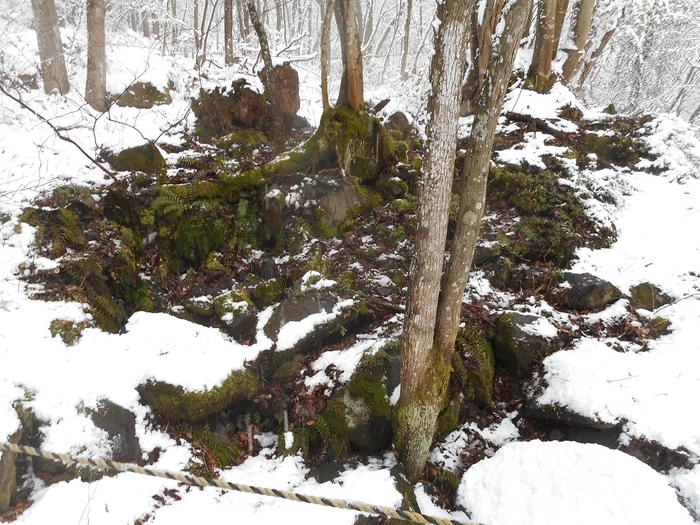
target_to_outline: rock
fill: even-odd
[[[231,406],[242,405],[257,392],[259,385],[259,378],[248,370],[237,370],[230,373],[228,377],[218,386],[200,391],[187,391],[182,387],[159,381],[148,381],[138,386],[137,390],[141,397],[141,402],[149,406],[156,412],[170,421],[188,421],[193,422],[202,420]]]
[[[492,272],[489,277],[489,281],[494,288],[501,290],[505,290],[510,282],[513,271],[513,264],[510,259],[503,257],[499,257],[494,266]]]
[[[63,186],[57,188],[53,191],[52,198],[56,207],[63,208],[67,208],[76,214],[81,215],[95,208],[97,204],[89,188],[85,186],[75,185],[74,184]]]
[[[10,505],[11,498],[17,486],[16,481],[16,472],[15,461],[18,454],[4,451],[0,453],[0,515],[6,511]],[[8,443],[18,444],[22,435],[22,431],[20,428],[7,439]]]
[[[142,452],[135,429],[135,414],[106,399],[100,401],[96,410],[90,413],[90,418],[97,427],[108,433],[112,447],[112,459],[119,462],[143,464]]]
[[[569,307],[574,310],[582,311],[587,310],[598,310],[614,302],[622,296],[620,290],[610,283],[593,275],[588,273],[578,274],[570,272],[565,272],[563,276],[563,280],[557,289],[556,287],[552,293],[552,299],[557,305]]]
[[[146,173],[156,174],[161,172],[166,169],[166,162],[156,145],[150,141],[145,144],[140,146],[128,148],[118,153],[105,153],[105,158],[116,171],[138,171]]]
[[[170,94],[171,87],[161,90],[148,82],[136,82],[131,85],[120,95],[116,99],[116,104],[121,107],[131,107],[143,109],[149,109],[156,105],[167,105],[172,102],[172,98]]]
[[[253,335],[257,324],[257,316],[254,310],[254,306],[252,302],[244,292],[237,289],[233,289],[214,298],[213,303],[214,309],[216,314],[225,326],[228,332],[239,341],[241,341]]]
[[[385,120],[384,125],[387,131],[395,130],[400,131],[403,137],[406,138],[414,134],[415,130],[404,113],[399,110],[391,115]]]
[[[334,393],[320,414],[328,424],[329,430],[343,441],[349,442],[352,450],[375,452],[382,450],[390,444],[393,435],[387,378],[394,362],[393,358],[384,352],[380,351],[373,355],[363,357],[355,372],[347,383]]]
[[[258,283],[255,287],[253,296],[256,303],[259,307],[264,308],[274,303],[281,295],[284,289],[284,278],[278,278],[276,279],[272,279]]]
[[[519,378],[526,378],[531,372],[531,366],[537,358],[553,351],[556,347],[551,339],[537,334],[541,332],[540,326],[548,326],[553,328],[544,318],[534,315],[511,312],[501,316],[497,323],[494,345],[495,358],[502,363],[507,370]]]
[[[316,210],[323,213],[315,213],[317,222],[323,222],[321,227],[327,230],[327,236],[334,236],[338,226],[351,216],[352,212],[363,206],[366,201],[359,189],[357,181],[344,177],[338,169],[324,170],[315,177],[314,193],[319,197]]]
[[[646,282],[645,283],[641,283],[630,288],[630,303],[634,308],[652,311],[673,301],[673,298],[666,294],[659,288],[653,284]]]
[[[284,227],[284,223],[286,204],[286,196],[284,192],[276,188],[271,190],[265,195],[261,212],[262,222],[267,226],[274,237],[279,237],[282,232]]]
[[[212,295],[206,295],[204,296],[190,297],[184,301],[183,306],[190,312],[196,316],[205,317],[212,317],[215,313]]]
[[[219,139],[217,144],[220,149],[227,150],[235,157],[239,157],[245,153],[249,153],[267,144],[267,137],[261,132],[254,129],[247,128],[232,131]]]
[[[302,130],[311,128],[309,121],[304,117],[300,115],[296,115],[292,123],[292,129],[298,130]]]
[[[259,274],[260,278],[264,280],[268,280],[277,278],[280,274],[280,272],[277,264],[273,258],[269,258],[264,260],[260,266]]]
[[[486,245],[482,244],[478,244],[475,250],[473,261],[473,267],[480,267],[494,259],[499,256],[501,252],[501,248],[499,244]]]
[[[562,423],[576,427],[580,427],[597,430],[608,430],[621,427],[619,422],[609,423],[587,417],[571,411],[565,407],[550,404],[546,405],[539,405],[534,403],[526,406],[526,415],[537,419]]]

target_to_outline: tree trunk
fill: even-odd
[[[225,58],[225,62],[226,66],[231,66],[234,64],[233,41],[233,0],[224,0],[224,36]]]
[[[90,106],[97,111],[103,112],[107,111],[108,107],[106,92],[106,78],[107,72],[105,38],[105,0],[88,0],[86,13],[88,38],[87,45],[87,75],[85,93],[85,99]]]
[[[424,469],[439,413],[444,407],[451,368],[450,364],[460,320],[462,298],[472,260],[485,200],[485,191],[491,152],[497,124],[515,58],[533,0],[516,0],[503,9],[504,30],[493,48],[467,148],[458,224],[450,259],[440,288],[456,139],[456,104],[461,82],[457,64],[464,64],[464,57],[446,56],[466,39],[467,13],[472,10],[459,9],[451,14],[464,31],[458,34],[443,17],[431,69],[431,77],[436,79],[428,106],[427,148],[424,180],[419,205],[415,252],[412,265],[402,344],[401,394],[397,407],[395,443],[411,481],[416,482]],[[446,11],[453,7],[457,1],[444,3]]]
[[[342,18],[342,23],[338,23],[341,36],[341,44],[344,50],[342,54],[343,60],[343,76],[341,80],[341,89],[337,105],[347,105],[354,111],[358,111],[364,101],[363,86],[363,74],[362,55],[357,21],[356,0],[341,0],[339,4],[341,17],[336,17],[339,22]]]
[[[543,92],[547,90],[549,80],[551,73],[551,67],[553,52],[554,34],[556,14],[556,0],[540,0],[537,15],[537,25],[533,55],[532,65],[529,73],[529,77],[536,91]]]
[[[412,0],[407,0],[407,8],[406,21],[404,31],[403,48],[401,66],[401,70],[402,80],[407,80],[408,76],[407,69],[407,62],[409,47],[410,39],[409,41],[411,24],[412,8]]]
[[[552,59],[554,60],[556,57],[561,37],[562,30],[569,4],[569,0],[557,0],[555,19],[555,26],[554,35],[553,50]]]
[[[575,18],[573,32],[573,39],[574,49],[567,50],[568,56],[563,66],[562,76],[564,84],[569,84],[579,69],[579,65],[581,60],[586,43],[587,43],[593,16],[595,9],[595,0],[580,0],[575,11]]]
[[[41,66],[40,68],[45,92],[50,93],[54,90],[58,90],[60,94],[65,94],[70,90],[58,25],[58,19],[54,0],[30,0],[35,18],[37,41]]]
[[[335,0],[328,0],[322,29],[321,44],[321,85],[323,112],[326,113],[330,108],[328,89],[329,61],[330,39],[330,28],[332,21]]]
[[[414,483],[422,474],[432,441],[438,414],[444,405],[450,372],[450,364],[444,362],[440,351],[434,348],[434,334],[441,274],[443,268],[451,189],[456,153],[457,129],[462,82],[466,61],[466,48],[472,0],[447,0],[438,6],[438,17],[441,22],[437,34],[430,75],[432,90],[428,103],[427,146],[418,212],[418,224],[414,255],[411,266],[409,292],[403,332],[401,365],[401,393],[396,412],[395,444],[410,479]]]
[[[449,364],[459,327],[462,298],[467,283],[480,228],[481,219],[483,214],[490,161],[495,133],[519,44],[524,33],[527,14],[533,0],[517,0],[504,15],[505,27],[501,37],[495,44],[491,57],[467,145],[462,176],[462,188],[457,225],[442,285],[442,294],[438,310],[435,334],[435,347],[442,351],[444,363]]]

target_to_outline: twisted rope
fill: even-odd
[[[283,490],[258,487],[216,479],[200,477],[187,473],[162,470],[109,460],[76,457],[65,454],[60,454],[36,449],[32,447],[0,442],[0,451],[22,454],[44,458],[50,460],[83,465],[120,472],[128,472],[173,480],[183,483],[203,487],[213,487],[240,492],[285,499],[293,501],[361,512],[409,521],[414,523],[438,525],[477,525],[472,522],[464,522],[425,515],[415,512],[361,502],[341,500],[301,494]]]

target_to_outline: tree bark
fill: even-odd
[[[326,113],[330,108],[328,89],[329,61],[330,39],[330,28],[332,21],[335,0],[328,0],[322,28],[321,45],[321,85],[323,112]]]
[[[471,133],[468,139],[462,176],[462,188],[457,225],[442,286],[442,294],[438,310],[435,334],[435,346],[442,351],[444,363],[449,363],[459,327],[462,298],[469,276],[484,209],[490,161],[495,133],[519,44],[524,33],[527,14],[533,0],[517,0],[504,15],[505,28],[491,55],[484,85],[475,114]]]
[[[49,93],[56,89],[61,94],[65,94],[70,90],[58,25],[58,19],[54,0],[31,0],[32,7],[36,23],[36,33],[41,65],[40,69],[44,86],[44,92]]]
[[[553,45],[553,50],[552,59],[555,60],[559,46],[560,41],[566,14],[568,9],[569,4],[569,0],[557,0],[555,20],[554,40]]]
[[[226,66],[231,66],[234,64],[233,41],[233,0],[224,0],[224,36],[225,58],[225,62]]]
[[[581,59],[589,34],[595,9],[595,0],[580,0],[575,11],[575,19],[573,31],[573,39],[574,49],[567,50],[568,56],[563,66],[562,75],[564,84],[569,84],[579,69]]]
[[[340,93],[338,105],[347,105],[354,111],[358,111],[364,101],[363,84],[363,73],[362,56],[357,19],[356,0],[341,0],[341,6],[344,26],[338,29],[344,33],[344,44],[345,50],[343,68],[343,79],[346,80],[345,87],[345,93]],[[343,83],[341,80],[341,88]]]
[[[447,0],[438,6],[438,17],[441,22],[437,34],[430,75],[432,90],[428,103],[427,144],[423,179],[420,192],[415,250],[410,272],[410,280],[402,343],[401,374],[401,393],[396,412],[395,444],[411,481],[416,482],[423,472],[432,440],[438,415],[444,404],[451,367],[434,348],[434,335],[441,273],[443,268],[451,189],[456,155],[457,128],[462,81],[466,62],[466,48],[472,0]]]
[[[529,77],[536,91],[543,92],[548,88],[548,83],[551,73],[551,67],[553,52],[554,34],[556,14],[556,0],[540,0],[537,15],[537,25],[533,55],[532,65],[529,73]]]
[[[88,49],[87,66],[87,75],[85,93],[85,99],[90,106],[97,111],[103,112],[107,111],[108,107],[106,92],[106,79],[107,71],[105,37],[105,0],[88,0],[86,16],[87,20]]]

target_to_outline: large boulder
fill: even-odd
[[[546,355],[556,349],[555,339],[556,335],[556,328],[545,319],[536,315],[524,314],[517,312],[509,312],[501,316],[497,322],[494,346],[494,353],[497,360],[511,373],[520,378],[524,378],[530,375],[532,366],[537,358]]]
[[[137,388],[143,403],[149,406],[156,412],[170,421],[186,421],[193,422],[202,420],[232,405],[241,404],[248,400],[257,392],[259,385],[259,378],[248,370],[238,370],[230,373],[228,377],[219,385],[212,388],[199,391],[189,391],[180,386],[176,386],[165,382],[149,380]]]
[[[641,283],[630,288],[630,304],[635,308],[652,311],[673,301],[673,298],[666,294],[658,287],[651,283],[645,282],[646,283]]]
[[[161,90],[149,82],[133,82],[124,92],[117,96],[115,101],[118,106],[123,107],[132,107],[142,109],[149,109],[157,105],[167,105],[172,102],[172,98],[170,94],[172,87]]]
[[[105,158],[116,171],[138,171],[146,173],[157,174],[165,170],[166,166],[165,160],[159,150],[154,143],[149,141],[145,144],[125,149],[117,153],[109,152],[104,154]]]
[[[552,299],[557,305],[564,306],[576,311],[599,310],[614,302],[622,296],[621,291],[609,282],[588,273],[579,273],[565,272],[558,287],[552,291]]]
[[[393,434],[392,430],[391,407],[389,402],[388,379],[395,359],[381,350],[376,354],[364,357],[350,380],[333,394],[320,415],[325,419],[331,432],[350,445],[351,449],[356,451],[377,452],[387,447],[391,441]]]

